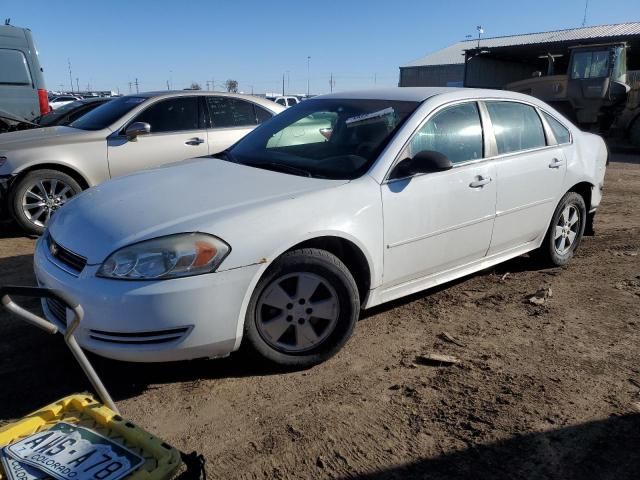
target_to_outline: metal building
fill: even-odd
[[[480,50],[501,51],[512,57],[525,53],[543,55],[558,49],[563,49],[585,43],[594,43],[616,41],[629,41],[633,43],[640,41],[640,22],[594,26],[545,32],[486,38],[480,39]],[[400,67],[399,86],[463,86],[463,84],[478,86],[483,83],[480,78],[473,82],[465,81],[465,52],[478,48],[478,39],[459,42]],[[474,72],[467,73],[476,76],[482,76],[482,72]],[[637,50],[633,55],[640,54]]]

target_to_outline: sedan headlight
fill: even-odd
[[[6,162],[7,161],[7,157],[5,156],[0,156],[0,167],[2,167]]]
[[[104,278],[137,280],[166,279],[197,275],[215,271],[230,251],[230,246],[218,238],[211,235],[200,233],[188,233],[168,236],[145,241],[125,247],[112,253],[99,268],[97,275]]]

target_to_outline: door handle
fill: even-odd
[[[471,188],[480,188],[488,184],[492,181],[492,178],[490,177],[477,176],[475,180],[470,183],[469,186]]]
[[[201,144],[204,143],[204,139],[198,138],[199,137],[195,137],[190,139],[185,142],[186,145],[196,146]]]
[[[565,163],[561,160],[557,158],[553,158],[551,162],[549,164],[549,168],[558,168]]]

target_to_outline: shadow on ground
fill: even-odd
[[[36,236],[32,236],[27,234],[19,228],[17,224],[10,220],[0,220],[0,239],[25,237],[26,238],[37,238]]]
[[[66,347],[61,335],[51,336],[23,323],[5,311],[0,311],[0,334],[4,340],[0,342],[0,384],[8,388],[0,388],[0,419],[15,418],[68,394],[90,390],[90,384]],[[201,360],[155,364],[139,364],[113,361],[91,355],[90,359],[113,397],[116,401],[137,396],[154,385],[181,382],[190,382],[205,379],[234,378],[288,373],[286,371],[267,364],[250,351],[242,349],[225,359]],[[23,255],[0,259],[1,284],[34,285],[30,255]],[[361,320],[397,307],[434,294],[471,278],[466,277],[455,281],[363,312]],[[527,257],[520,257],[500,265],[496,273],[530,270],[541,267]],[[39,302],[34,300],[20,300],[21,304],[41,315]],[[480,272],[473,276],[487,274]]]
[[[549,479],[593,479],[630,480],[640,478],[640,414],[613,416],[606,419],[560,429],[517,436],[507,440],[485,445],[472,446],[464,450],[368,474],[347,477],[362,480],[417,479],[447,480],[478,479],[505,480],[524,479],[528,480]]]

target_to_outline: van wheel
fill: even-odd
[[[324,250],[310,248],[288,252],[275,261],[256,286],[248,307],[245,322],[245,337],[253,348],[263,357],[276,364],[287,367],[306,368],[325,361],[341,349],[352,334],[360,313],[360,300],[356,282],[347,267],[334,255]]]
[[[584,200],[582,196],[575,192],[568,192],[560,201],[555,211],[545,238],[541,246],[537,252],[541,260],[545,263],[557,266],[565,265],[570,261],[579,245],[584,233],[586,222],[586,208]]]
[[[55,170],[42,169],[30,172],[21,179],[13,186],[10,196],[10,209],[15,220],[26,233],[38,235],[42,233],[51,216],[72,197],[83,190],[73,178],[66,174]]]

